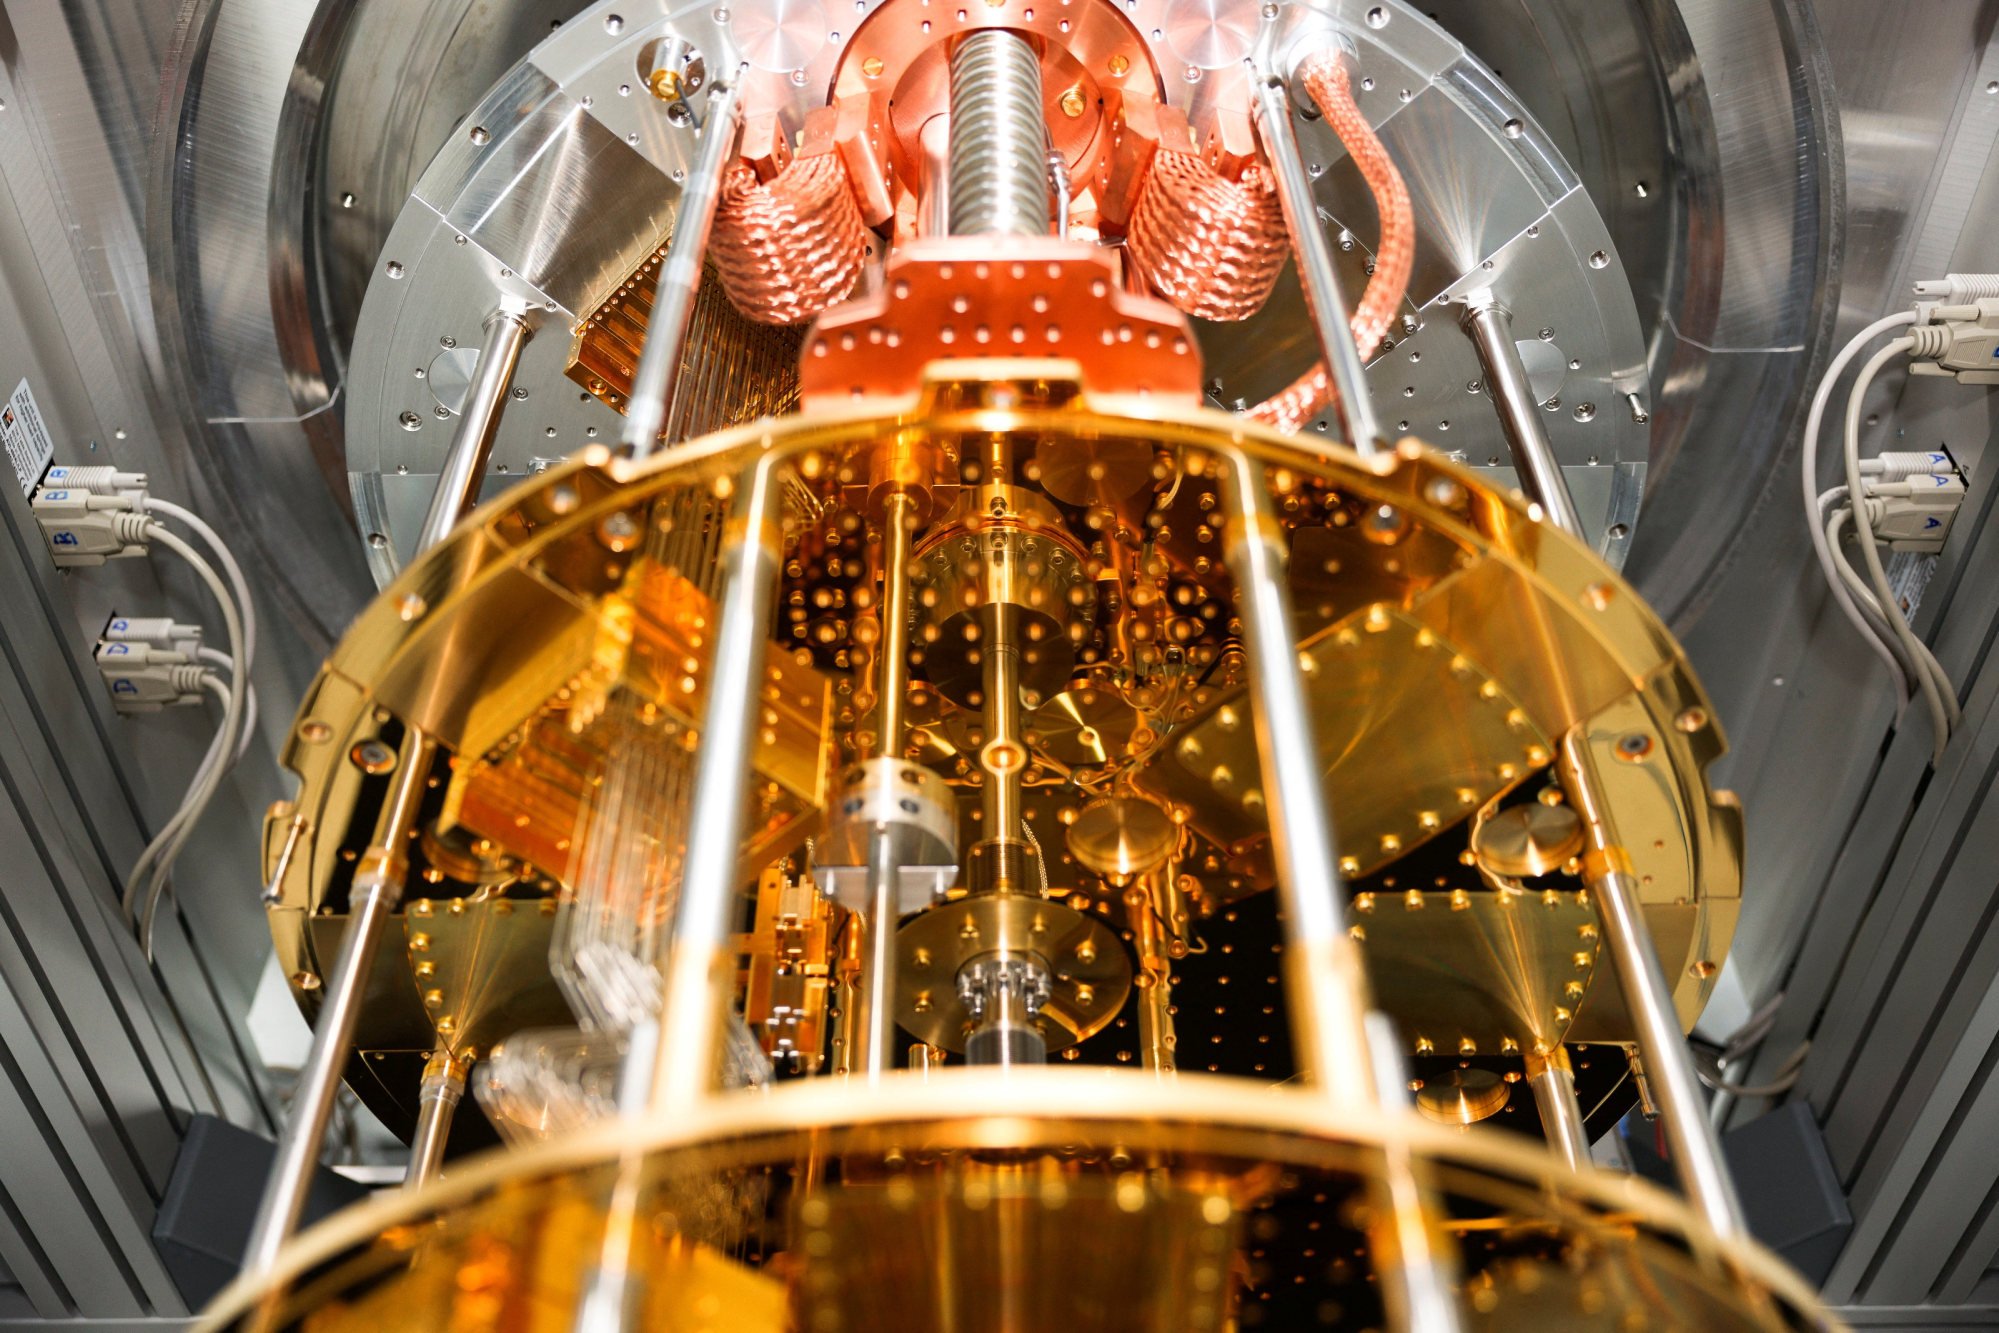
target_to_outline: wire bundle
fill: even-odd
[[[1880,334],[1919,323],[1914,310],[1886,317],[1861,330],[1834,359],[1818,387],[1806,422],[1801,463],[1803,493],[1817,558],[1841,611],[1893,674],[1903,705],[1920,692],[1933,724],[1933,761],[1938,761],[1961,715],[1955,689],[1927,645],[1914,634],[1898,607],[1878,550],[1866,504],[1865,465],[1859,456],[1859,434],[1864,395],[1878,373],[1889,361],[1916,348],[1917,337],[1903,335],[1879,349],[1860,371],[1848,395],[1843,436],[1844,486],[1817,492],[1819,430],[1837,380],[1865,344]],[[1861,554],[1865,577],[1848,561],[1841,540],[1849,525]]]
[[[254,607],[242,570],[217,533],[194,513],[173,503],[148,497],[144,502],[143,537],[178,555],[200,578],[220,607],[230,644],[229,654],[203,647],[199,659],[213,668],[202,674],[202,686],[224,703],[223,719],[177,809],[144,850],[128,876],[122,905],[126,920],[136,928],[143,950],[150,959],[156,917],[170,885],[172,869],[192,830],[247,747],[255,722],[255,696],[248,682],[254,658],[256,626]],[[152,515],[160,515],[183,524],[203,541],[227,575],[227,581],[191,544]]]
[[[1404,298],[1413,268],[1415,230],[1412,204],[1405,181],[1352,95],[1350,76],[1338,56],[1324,52],[1310,57],[1300,68],[1300,76],[1334,133],[1350,154],[1374,196],[1382,230],[1373,273],[1349,322],[1363,361],[1379,347]],[[1251,419],[1294,432],[1335,401],[1336,389],[1323,359],[1291,385],[1249,411]]]

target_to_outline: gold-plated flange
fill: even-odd
[[[898,1022],[924,1043],[962,1053],[971,1021],[957,990],[957,972],[966,962],[987,955],[1019,955],[1040,961],[1050,979],[1050,994],[1037,1019],[1050,1052],[1062,1050],[1097,1032],[1115,1018],[1131,988],[1131,960],[1113,928],[1095,916],[1028,894],[985,894],[954,900],[911,919],[898,933]]]
[[[1167,809],[1150,798],[1116,794],[1093,801],[1079,812],[1067,831],[1067,847],[1078,862],[1090,870],[1119,884],[1161,868],[1168,860],[1181,840],[1181,829]]]
[[[1499,1074],[1483,1068],[1455,1068],[1424,1080],[1415,1097],[1416,1107],[1421,1114],[1436,1123],[1462,1127],[1484,1120],[1503,1110],[1510,1098],[1510,1087]]]
[[[1510,880],[1539,877],[1559,869],[1583,850],[1584,830],[1582,821],[1571,806],[1537,801],[1515,805],[1478,820],[1472,834],[1472,850],[1482,869],[1499,879]]]

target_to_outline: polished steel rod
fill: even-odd
[[[870,840],[868,871],[869,904],[864,922],[866,961],[859,998],[863,1011],[858,1033],[864,1048],[859,1054],[859,1066],[868,1082],[877,1082],[895,1069],[894,1054],[896,1032],[895,991],[897,970],[896,941],[901,866],[891,830],[877,827]]]
[[[1416,1333],[1463,1333],[1458,1295],[1458,1254],[1452,1241],[1432,1220],[1445,1215],[1429,1183],[1429,1169],[1404,1138],[1392,1136],[1383,1143],[1380,1177],[1371,1184],[1368,1232],[1387,1316],[1386,1325]],[[1410,1071],[1402,1055],[1402,1038],[1392,1019],[1378,1010],[1370,1012],[1365,1019],[1376,1096],[1382,1105],[1408,1115]]]
[[[750,794],[745,758],[755,751],[765,691],[765,667],[780,564],[781,473],[785,466],[768,455],[749,468],[735,488],[711,658],[708,664],[709,695],[703,715],[679,897],[668,951],[650,1103],[653,1112],[688,1108],[706,1099],[712,1091],[722,1022],[734,976],[731,937],[739,859]]]
[[[1467,297],[1463,322],[1475,345],[1489,396],[1500,421],[1523,492],[1541,507],[1553,524],[1572,535],[1584,539],[1581,522],[1560,464],[1542,424],[1541,413],[1512,333],[1510,315],[1486,290]]]
[[[1255,79],[1256,123],[1265,156],[1272,167],[1282,212],[1312,320],[1338,398],[1337,407],[1349,444],[1365,456],[1382,448],[1382,433],[1373,408],[1365,367],[1352,332],[1351,317],[1297,138],[1288,86],[1275,77]]]
[[[478,354],[472,379],[425,518],[416,540],[417,555],[439,543],[476,504],[520,356],[530,332],[524,316],[516,312],[502,309],[489,315],[484,324],[485,341]]]
[[[406,850],[430,772],[434,744],[413,729],[407,736],[369,848],[358,861],[349,894],[348,924],[313,1029],[312,1039],[276,1149],[274,1162],[245,1253],[244,1272],[270,1269],[300,1221],[349,1056],[367,984],[383,933],[401,901],[408,864]]]
[[[1224,553],[1236,587],[1250,670],[1251,697],[1286,936],[1283,956],[1293,1040],[1299,1062],[1335,1100],[1363,1106],[1379,1104],[1366,1030],[1367,987],[1358,950],[1349,932],[1336,845],[1316,735],[1299,668],[1297,636],[1286,571],[1288,543],[1273,511],[1268,479],[1261,464],[1237,451],[1223,458],[1228,509]]]
[[[910,569],[916,501],[898,490],[887,497],[882,518],[882,586],[874,684],[877,697],[876,754],[899,761],[905,744],[907,705],[906,691],[910,641]],[[891,831],[878,827],[871,837],[868,867],[869,907],[865,922],[866,963],[860,1000],[866,1012],[856,1031],[865,1045],[857,1064],[871,1083],[892,1071],[897,1025],[895,1017],[896,964],[895,939],[899,913],[901,864]]]
[[[439,1050],[429,1059],[419,1089],[418,1115],[411,1145],[410,1164],[406,1179],[406,1188],[419,1188],[437,1177],[441,1169],[452,1124],[466,1087],[469,1066],[450,1051]]]
[[[1566,1049],[1559,1045],[1545,1055],[1530,1055],[1526,1058],[1527,1076],[1549,1148],[1573,1168],[1583,1169],[1591,1165],[1590,1146],[1576,1090],[1573,1070]]]
[[[1584,727],[1577,727],[1562,741],[1562,781],[1574,808],[1583,816],[1589,841],[1582,869],[1616,973],[1620,991],[1635,1028],[1637,1046],[1657,1105],[1674,1166],[1690,1204],[1724,1240],[1748,1239],[1748,1229],[1701,1091],[1694,1063],[1654,941],[1643,917],[1637,883],[1624,848],[1619,844],[1598,785]]]
[[[660,265],[641,355],[627,402],[622,445],[631,456],[643,458],[657,451],[682,364],[683,349],[703,274],[704,263],[726,169],[733,160],[741,127],[739,83],[717,84],[709,96],[698,157],[683,187],[667,252]]]

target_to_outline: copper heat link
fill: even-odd
[[[727,174],[715,221],[709,257],[730,300],[745,317],[761,323],[790,325],[807,321],[852,290],[865,255],[866,231],[845,165],[837,152],[795,157],[766,184],[748,164],[738,163]]]
[[[1275,284],[1290,250],[1280,208],[1265,169],[1253,164],[1245,169],[1240,180],[1229,180],[1196,153],[1162,147],[1155,154],[1130,221],[1126,252],[1155,290],[1185,313],[1208,320],[1233,321],[1247,318],[1261,308]]]
[[[1414,222],[1410,196],[1399,171],[1353,99],[1348,72],[1337,56],[1322,52],[1307,59],[1299,74],[1333,131],[1347,149],[1374,196],[1381,223],[1381,236],[1370,281],[1349,323],[1363,360],[1375,352],[1399,310],[1411,275],[1414,253]],[[1297,431],[1336,400],[1336,390],[1323,359],[1290,386],[1249,411],[1251,419],[1288,431]]]

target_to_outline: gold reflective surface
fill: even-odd
[[[1380,1204],[1365,1190],[1389,1151],[1413,1153],[1462,1258],[1464,1275],[1451,1294],[1468,1329],[1770,1330],[1829,1326],[1807,1290],[1779,1264],[1754,1249],[1725,1252],[1669,1197],[1635,1179],[1575,1175],[1529,1146],[1400,1117],[1327,1123],[1321,1098],[1196,1077],[1178,1079],[1170,1108],[1146,1075],[957,1072],[906,1081],[892,1107],[856,1086],[817,1080],[754,1098],[725,1098],[687,1124],[640,1123],[486,1161],[421,1194],[367,1207],[307,1235],[289,1251],[274,1285],[238,1284],[204,1318],[203,1329],[570,1329],[599,1246],[619,1162],[641,1164],[643,1221],[636,1239],[640,1327],[680,1330],[988,1330],[1078,1327],[1138,1331],[1382,1327],[1372,1235]]]

